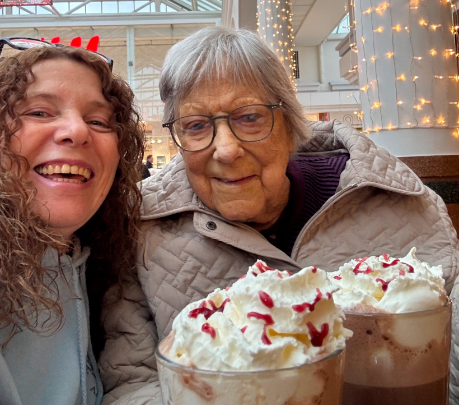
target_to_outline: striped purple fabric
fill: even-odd
[[[339,183],[340,176],[349,158],[349,154],[341,154],[336,156],[324,157],[298,156],[294,160],[289,162],[287,170],[287,175],[290,181],[290,191],[288,204],[278,220],[273,226],[261,232],[272,244],[280,249],[290,256],[295,242],[301,230],[307,222],[323,205],[335,192]]]

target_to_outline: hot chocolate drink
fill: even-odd
[[[334,305],[332,293],[337,289],[328,280],[325,272],[312,266],[306,268],[295,274],[270,268],[264,262],[258,261],[245,274],[229,288],[216,290],[205,299],[190,304],[178,315],[173,324],[173,335],[160,346],[157,354],[158,368],[164,403],[194,405],[306,405],[310,404],[337,405],[341,403],[345,341],[352,333],[343,327],[343,312]]]
[[[386,254],[353,260],[340,267],[339,271],[329,274],[330,279],[342,288],[334,294],[336,302],[344,309],[346,315],[345,326],[354,332],[353,338],[347,342],[343,405],[416,405],[444,405],[448,403],[448,389],[449,359],[451,336],[451,304],[446,293],[442,277],[441,266],[433,267],[419,261],[415,255],[415,248],[405,258],[396,259]]]

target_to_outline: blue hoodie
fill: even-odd
[[[85,279],[85,264],[89,254],[89,247],[74,253],[73,257],[65,255],[60,257],[62,272],[58,272],[58,254],[56,250],[48,249],[43,259],[43,266],[56,271],[58,275],[55,281],[59,292],[59,299],[64,311],[64,320],[62,326],[57,333],[40,335],[25,328],[13,337],[0,354],[0,405],[98,405],[102,397],[102,385],[94,356],[92,352],[89,334],[89,312]],[[4,342],[9,335],[10,328],[0,329],[0,341]],[[40,324],[46,324],[47,318],[46,313],[40,313],[39,318]]]

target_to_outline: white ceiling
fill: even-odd
[[[346,8],[349,0],[291,0],[292,5],[291,10],[293,15],[292,20],[294,37],[294,42],[296,46],[315,46],[322,43],[339,23],[347,13]]]

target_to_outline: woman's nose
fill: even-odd
[[[226,120],[220,120],[215,122],[216,129],[216,135],[214,139],[213,143],[215,150],[213,155],[214,159],[218,160],[224,163],[230,163],[239,157],[243,155],[244,150],[239,139],[237,139],[230,129]]]
[[[58,129],[55,133],[55,142],[60,143],[64,143],[72,147],[81,146],[89,143],[91,139],[89,127],[83,118],[77,114],[73,115],[69,115],[63,116]]]

